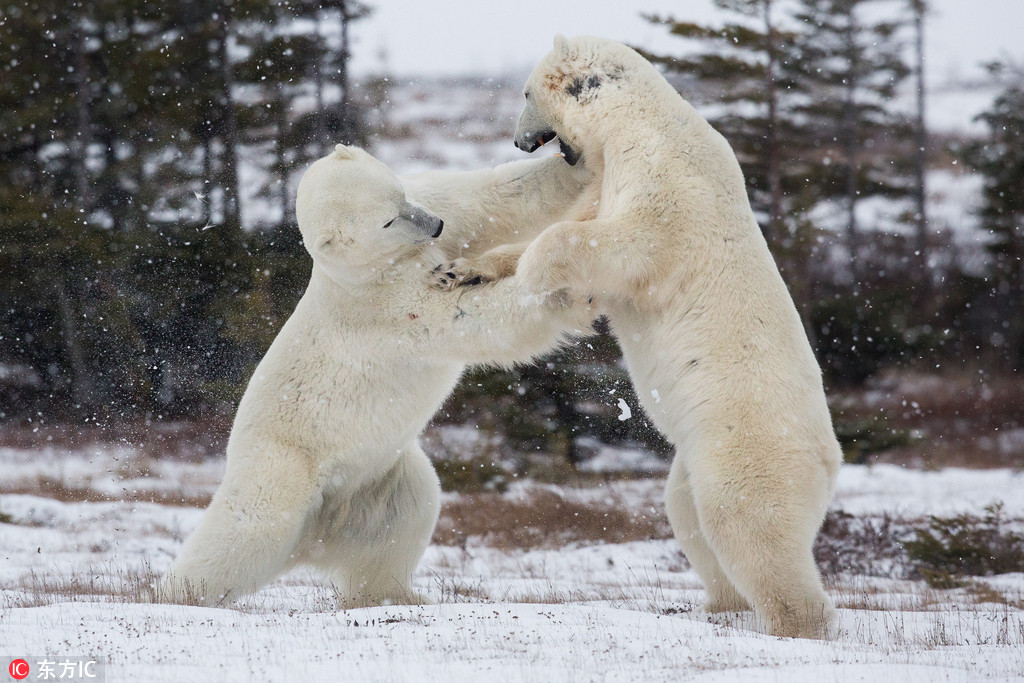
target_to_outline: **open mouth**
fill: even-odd
[[[580,153],[559,137],[559,146],[560,152],[567,163],[572,166],[576,165],[580,157]]]
[[[531,153],[556,137],[556,133],[552,130],[547,130],[536,134],[535,138],[528,140],[520,141],[518,137],[514,140],[515,147],[527,152]]]
[[[556,133],[552,130],[549,130],[542,133],[537,137],[536,142],[536,147],[540,147],[546,144],[556,137]]]

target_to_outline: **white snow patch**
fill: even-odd
[[[0,525],[0,638],[9,654],[92,655],[105,660],[107,681],[176,681],[192,679],[398,681],[487,680],[499,675],[503,681],[571,680],[648,681],[871,681],[898,677],[904,681],[1015,681],[1024,673],[1024,612],[1010,604],[980,603],[963,591],[927,592],[921,583],[883,579],[830,577],[830,589],[837,598],[882,595],[885,609],[840,608],[840,635],[827,642],[779,639],[762,634],[749,613],[714,615],[703,612],[701,584],[672,539],[568,546],[552,550],[508,550],[486,547],[430,546],[416,571],[413,586],[439,604],[420,607],[396,606],[337,611],[329,588],[307,570],[296,570],[230,609],[127,603],[106,593],[89,594],[89,585],[114,585],[126,572],[165,571],[202,514],[201,510],[127,501],[67,502],[25,494],[0,495],[0,509],[16,523]],[[1024,516],[1023,475],[1007,470],[925,472],[878,465],[841,467],[834,507],[862,515],[896,512],[905,515],[979,512],[991,502],[1004,501],[1009,517]],[[161,485],[169,490],[190,482],[198,490],[211,492],[223,463],[152,462],[149,478],[121,478],[134,464],[132,453],[117,449],[72,453],[2,449],[0,467],[21,481],[44,475],[91,482],[98,487]],[[662,516],[663,477],[577,489],[547,485],[568,498],[608,502]],[[994,589],[1019,598],[1024,591],[1024,573],[978,579]],[[39,586],[41,582],[79,586],[68,594]],[[520,495],[538,484],[516,483],[509,495]]]

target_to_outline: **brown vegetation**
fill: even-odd
[[[874,379],[865,390],[834,394],[832,404],[837,426],[841,432],[844,424],[868,425],[881,436],[878,447],[866,455],[871,462],[884,462],[934,468],[950,466],[971,467],[1024,467],[1024,382],[1012,377],[994,378],[966,371],[962,374],[926,375],[895,374]]]
[[[572,543],[598,542],[611,543],[671,538],[671,530],[662,510],[653,514],[633,509],[618,500],[607,503],[586,503],[570,500],[552,491],[538,489],[519,499],[495,493],[465,494],[443,506],[440,520],[435,530],[433,543],[464,547],[469,543],[503,549],[553,548]]]
[[[211,496],[207,494],[188,494],[180,490],[125,489],[116,494],[98,491],[90,486],[73,486],[64,481],[40,475],[35,481],[0,485],[0,495],[34,495],[66,502],[110,502],[119,501],[153,503],[177,507],[205,507],[209,504]]]

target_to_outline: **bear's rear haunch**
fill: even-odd
[[[750,209],[742,173],[729,144],[637,52],[612,41],[592,37],[556,38],[554,47],[531,74],[525,87],[526,105],[516,130],[516,146],[529,150],[533,142],[554,136],[586,164],[603,168],[600,205],[595,220],[555,223],[528,246],[519,261],[517,275],[529,292],[537,295],[566,288],[580,296],[591,296],[608,315],[638,394],[652,420],[677,448],[666,488],[667,511],[677,539],[706,586],[709,611],[753,608],[773,635],[823,637],[834,618],[834,607],[824,591],[811,549],[831,496],[842,455],[833,430],[818,367],[792,301]]]

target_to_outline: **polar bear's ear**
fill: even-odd
[[[562,59],[568,59],[572,55],[572,50],[568,40],[564,35],[559,33],[554,36],[554,49]]]
[[[356,158],[354,151],[350,148],[342,144],[337,144],[335,148],[335,156],[341,159],[346,159],[351,160]]]

